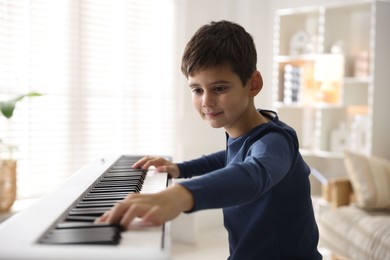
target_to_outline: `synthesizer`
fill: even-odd
[[[130,193],[139,193],[143,194],[159,192],[171,184],[168,174],[157,172],[153,169],[145,170],[131,168],[132,164],[141,157],[130,155],[108,155],[92,162],[75,173],[58,189],[44,197],[28,208],[16,214],[0,224],[0,259],[110,259],[170,259],[171,244],[170,237],[170,221],[160,226],[140,226],[135,223],[134,227],[124,231],[118,225],[100,224],[94,224],[95,219],[125,197]]]

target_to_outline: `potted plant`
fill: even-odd
[[[0,212],[4,212],[9,210],[12,206],[16,198],[16,168],[17,164],[15,159],[13,158],[12,153],[16,148],[15,146],[4,144],[0,139],[0,151],[6,149],[9,155],[8,158],[0,158]],[[29,92],[29,93],[17,96],[17,97],[4,101],[0,101],[0,109],[1,113],[5,118],[10,119],[13,115],[17,102],[21,101],[23,98],[28,97],[40,96],[41,94],[34,92]]]

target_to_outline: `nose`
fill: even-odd
[[[205,91],[202,96],[202,107],[207,107],[214,106],[215,104],[215,100],[212,94],[212,93]]]

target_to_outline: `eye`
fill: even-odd
[[[224,85],[216,85],[218,86],[214,86],[214,88],[213,88],[215,92],[220,93],[226,91],[228,87]]]
[[[193,94],[200,95],[203,93],[203,89],[199,88],[191,88],[191,91]]]

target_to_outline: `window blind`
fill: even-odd
[[[0,117],[0,138],[4,143],[16,145],[18,150],[15,156],[18,161],[18,198],[41,196],[55,188],[78,169],[102,155],[113,152],[136,154],[172,154],[174,131],[174,76],[178,71],[174,53],[176,48],[176,0],[117,0],[113,1],[99,0],[0,0],[0,99],[4,99],[33,90],[40,92],[44,96],[25,99],[18,103],[13,117],[9,120]],[[3,150],[2,157],[6,156]]]

